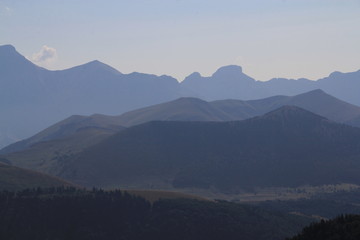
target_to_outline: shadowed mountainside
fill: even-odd
[[[344,183],[360,184],[360,178],[357,173],[360,169],[360,164],[357,160],[360,155],[360,129],[332,122],[322,117],[297,107],[286,106],[262,116],[242,121],[226,122],[151,122],[126,129],[66,160],[62,171],[59,176],[83,185],[107,187],[114,186],[144,188],[174,187],[181,188],[187,187],[206,188],[214,187],[223,190],[231,190],[248,187],[266,187],[277,186],[294,187],[308,184],[313,185]]]
[[[46,188],[49,187],[72,186],[74,186],[70,183],[55,177],[41,173],[12,166],[6,164],[0,163],[0,190],[15,191],[23,190],[29,188],[33,188],[42,187]]]
[[[257,100],[244,101],[240,100],[221,100],[212,102],[208,102],[194,98],[182,98],[172,101],[128,112],[118,116],[109,116],[97,114],[88,117],[82,116],[73,116],[62,121],[44,130],[30,138],[13,144],[0,150],[0,154],[6,154],[27,149],[35,143],[48,140],[61,138],[70,134],[83,127],[93,127],[111,130],[115,133],[123,128],[122,126],[132,126],[150,121],[158,120],[169,121],[226,121],[241,120],[264,114],[275,109],[285,105],[291,105],[300,107],[334,121],[345,123],[355,126],[360,127],[360,107],[342,101],[320,90],[316,90],[294,96],[278,96]]]

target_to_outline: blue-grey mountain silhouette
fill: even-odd
[[[238,66],[230,66],[222,67],[209,77],[203,77],[198,73],[193,73],[180,83],[175,79],[169,76],[160,76],[139,73],[123,74],[111,67],[98,61],[93,61],[83,65],[64,70],[52,71],[37,66],[18,53],[13,46],[9,45],[0,46],[0,108],[2,112],[2,118],[0,122],[0,147],[28,137],[58,121],[75,114],[90,115],[95,113],[113,115],[117,115],[135,109],[161,103],[183,97],[197,97],[208,101],[228,99],[235,99],[250,100],[269,97],[276,95],[295,95],[317,89],[321,89],[340,99],[356,105],[360,105],[360,71],[349,73],[334,72],[328,77],[315,81],[305,80],[273,79],[266,82],[257,81],[243,73],[242,68]]]
[[[241,100],[221,100],[209,102],[200,99],[188,97],[175,100],[127,112],[118,116],[111,116],[96,114],[87,117],[85,116],[74,115],[57,123],[29,138],[12,144],[0,150],[0,154],[6,154],[24,150],[28,148],[32,145],[39,142],[67,137],[76,132],[86,127],[91,127],[106,130],[107,133],[115,133],[123,128],[123,126],[128,127],[151,121],[159,120],[166,121],[228,121],[241,120],[264,114],[282,106],[289,105],[297,106],[337,122],[360,127],[360,107],[342,101],[328,94],[321,90],[317,89],[312,91],[294,96],[277,96],[256,100],[243,101]]]

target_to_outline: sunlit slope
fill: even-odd
[[[55,177],[50,176],[45,174],[29,170],[27,170],[5,164],[0,163],[0,190],[4,190],[15,191],[30,188],[44,187],[45,188],[50,187],[69,186],[73,185],[70,183]]]

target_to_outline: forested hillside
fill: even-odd
[[[215,202],[186,199],[176,199],[160,200],[151,204],[144,199],[118,190],[109,192],[100,190],[85,191],[72,188],[54,188],[45,190],[41,189],[28,190],[16,193],[4,192],[0,193],[0,238],[9,240],[38,239],[65,239],[69,240],[90,239],[98,240],[119,239],[137,240],[146,239],[163,240],[161,239],[184,240],[212,239],[279,240],[295,234],[313,220],[297,216],[267,211],[254,207],[226,202]]]
[[[322,220],[320,223],[316,223],[304,228],[301,234],[288,240],[355,240],[360,239],[360,215],[342,215],[332,220],[326,221]]]

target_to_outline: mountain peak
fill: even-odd
[[[224,66],[219,68],[212,76],[215,77],[231,77],[236,76],[243,75],[242,68],[240,66],[234,65],[227,65],[229,66]]]
[[[11,58],[20,58],[18,57],[25,58],[22,55],[17,52],[14,46],[10,45],[1,45],[0,48],[0,57],[4,57],[8,59]]]
[[[198,78],[202,77],[200,73],[198,72],[194,72],[187,77],[189,78]]]
[[[339,77],[342,75],[343,75],[343,73],[338,71],[336,71],[332,72],[329,76],[330,78],[334,78]]]
[[[84,66],[102,66],[107,65],[103,63],[98,60],[94,60],[84,64],[82,65]]]
[[[314,102],[311,104],[315,104],[315,102],[319,102],[322,99],[330,99],[328,98],[336,99],[336,98],[330,95],[321,89],[316,89],[314,90],[300,94],[296,95],[291,98],[298,99],[300,98],[307,99],[307,101]]]
[[[87,63],[89,64],[104,64],[98,60],[94,60],[89,62]]]
[[[184,82],[190,81],[196,79],[201,79],[202,77],[200,73],[198,72],[193,72],[193,73],[186,77],[183,81]]]
[[[121,72],[120,72],[116,69],[98,60],[94,60],[89,62],[69,69],[67,70],[82,69],[91,69],[96,71],[101,70],[108,72],[111,72],[115,74],[121,74]]]
[[[207,103],[207,102],[201,99],[193,97],[181,97],[175,100],[171,101],[171,103],[177,102],[190,103],[199,102],[203,103]]]
[[[307,120],[317,120],[317,121],[326,119],[326,118],[299,107],[291,105],[286,105],[281,107],[262,116],[261,118],[276,120],[274,119],[280,119],[285,121],[290,120],[295,120],[297,121],[301,119],[302,121],[306,119]]]
[[[303,94],[312,95],[327,95],[327,93],[321,89],[317,89],[310,91]]]
[[[2,72],[2,74],[11,74],[4,79],[8,78],[12,74],[14,74],[18,76],[20,75],[24,75],[29,74],[29,72],[37,70],[41,68],[39,67],[27,59],[18,52],[17,51],[14,46],[10,45],[3,45],[1,46],[0,47],[0,63],[1,67],[0,72]],[[18,70],[21,69],[21,71]],[[1,76],[4,77],[4,75]]]
[[[0,51],[16,51],[15,47],[9,44],[5,45],[1,45],[0,47]]]

